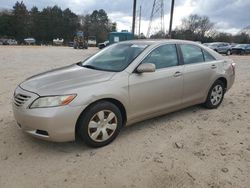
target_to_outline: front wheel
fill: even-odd
[[[227,56],[231,55],[231,50],[228,50],[226,53]]]
[[[210,109],[214,109],[218,107],[222,102],[224,97],[225,90],[225,86],[223,82],[219,80],[215,81],[215,82],[210,89],[205,103],[204,102],[205,107],[209,108]]]
[[[120,111],[118,107],[112,103],[106,101],[102,101],[90,106],[80,117],[77,124],[77,133],[84,142],[88,145],[92,147],[101,147],[106,145],[113,141],[119,133],[122,126],[122,116]]]

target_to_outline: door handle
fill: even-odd
[[[217,67],[217,66],[213,64],[214,65],[211,65],[212,70],[213,69],[216,69]]]
[[[183,74],[179,71],[177,71],[176,73],[175,71],[174,77],[178,77],[182,75]]]

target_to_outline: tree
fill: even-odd
[[[7,11],[3,11],[5,12],[0,13],[0,36],[12,36],[12,38],[14,34],[13,31],[12,17],[11,12]]]
[[[29,13],[29,32],[30,36],[31,36],[37,39],[39,38],[39,27],[40,21],[39,23],[40,15],[38,8],[34,6],[35,7],[32,7]]]
[[[106,12],[102,9],[93,11],[92,14],[83,16],[78,16],[74,13],[68,8],[64,10],[57,6],[43,8],[40,12],[37,7],[33,6],[29,12],[23,2],[24,1],[19,2],[17,1],[13,7],[13,11],[0,11],[0,36],[12,37],[19,41],[19,42],[23,42],[23,38],[31,37],[35,38],[38,43],[46,44],[51,43],[54,38],[63,38],[65,42],[72,41],[74,35],[77,30],[83,30],[86,37],[91,36],[96,36],[97,42],[101,42],[106,40],[109,32],[116,31],[117,26],[115,22],[111,22],[108,17]]]
[[[13,7],[13,16],[12,20],[13,26],[13,34],[17,40],[21,41],[29,35],[28,30],[28,19],[29,15],[28,11],[22,0],[20,4],[18,1],[17,1],[15,5]]]
[[[250,43],[250,36],[248,34],[244,33],[239,33],[241,34],[238,34],[234,36],[233,37],[233,42],[238,43],[244,43],[245,44]]]
[[[155,39],[165,38],[165,32],[163,31],[158,31],[158,32],[150,36],[150,38]]]
[[[86,21],[89,26],[88,31],[89,36],[92,35],[96,36],[97,41],[98,43],[107,40],[108,33],[112,31],[116,31],[116,24],[112,24],[108,17],[106,12],[102,9],[98,10],[94,10],[91,15],[90,14]]]
[[[80,28],[79,19],[78,21],[78,16],[72,12],[69,8],[68,8],[63,11],[63,35],[62,37],[67,41],[73,40],[71,39],[73,38],[75,31],[76,33],[76,30]]]
[[[225,42],[232,43],[233,41],[233,39],[232,34],[227,33],[223,32],[219,32],[219,34],[218,32],[216,36],[215,34],[214,40],[220,42]]]
[[[112,32],[117,32],[117,23],[115,22],[109,23],[112,24],[108,27],[110,27]]]
[[[184,18],[182,21],[181,28],[176,30],[180,30],[176,32],[180,34],[180,33],[185,34],[184,36],[189,39],[192,40],[204,41],[206,37],[212,29],[213,29],[214,25],[209,19],[207,16],[200,16],[196,14],[193,14],[188,17],[189,18]]]

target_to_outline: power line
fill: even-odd
[[[165,29],[164,16],[164,0],[154,0],[151,12],[150,20],[147,33],[147,37],[150,37],[151,32],[152,28],[152,26],[154,18],[160,17],[160,29],[158,27],[157,30],[162,32],[165,33]],[[160,13],[160,16],[159,15]]]

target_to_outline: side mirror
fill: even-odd
[[[136,70],[138,73],[154,72],[155,72],[156,68],[155,64],[149,63],[143,63],[139,65]]]

